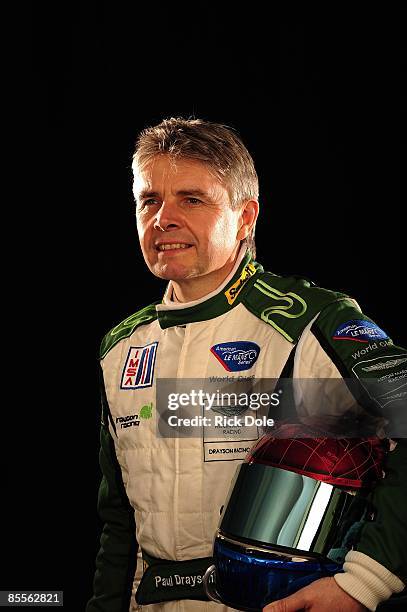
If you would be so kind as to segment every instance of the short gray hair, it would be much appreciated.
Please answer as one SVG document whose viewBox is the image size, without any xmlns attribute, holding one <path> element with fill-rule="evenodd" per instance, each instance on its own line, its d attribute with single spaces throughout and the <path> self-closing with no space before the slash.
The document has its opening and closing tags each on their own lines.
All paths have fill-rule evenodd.
<svg viewBox="0 0 407 612">
<path fill-rule="evenodd" d="M 252 199 L 258 200 L 259 194 L 259 183 L 253 160 L 250 154 L 237 133 L 232 127 L 199 119 L 187 119 L 179 117 L 165 119 L 158 125 L 146 128 L 140 134 L 137 140 L 132 166 L 142 169 L 156 156 L 160 154 L 166 154 L 175 160 L 179 157 L 198 161 L 206 165 L 211 172 L 223 183 L 229 194 L 232 209 L 236 209 L 246 201 Z M 245 242 L 255 258 L 254 227 Z"/>
</svg>

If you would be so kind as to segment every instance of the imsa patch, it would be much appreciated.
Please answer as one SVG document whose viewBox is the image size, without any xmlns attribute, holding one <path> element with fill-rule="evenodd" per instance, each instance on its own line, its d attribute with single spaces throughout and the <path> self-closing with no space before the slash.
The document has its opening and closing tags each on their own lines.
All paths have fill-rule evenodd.
<svg viewBox="0 0 407 612">
<path fill-rule="evenodd" d="M 133 390 L 152 386 L 155 362 L 158 343 L 157 341 L 143 347 L 130 347 L 122 375 L 120 388 Z"/>
</svg>

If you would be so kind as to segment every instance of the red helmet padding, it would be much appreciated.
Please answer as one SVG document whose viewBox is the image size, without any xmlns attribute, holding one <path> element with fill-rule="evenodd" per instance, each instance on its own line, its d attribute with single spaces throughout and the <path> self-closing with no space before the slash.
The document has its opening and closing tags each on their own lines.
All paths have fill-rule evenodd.
<svg viewBox="0 0 407 612">
<path fill-rule="evenodd" d="M 310 437 L 304 437 L 304 426 L 300 424 L 284 424 L 274 429 L 272 433 L 264 434 L 253 447 L 246 458 L 246 462 L 264 464 L 295 472 L 337 486 L 358 489 L 371 486 L 382 477 L 382 465 L 386 453 L 387 443 L 375 437 L 363 438 L 341 438 L 317 437 L 317 433 L 310 429 L 309 433 Z"/>
</svg>

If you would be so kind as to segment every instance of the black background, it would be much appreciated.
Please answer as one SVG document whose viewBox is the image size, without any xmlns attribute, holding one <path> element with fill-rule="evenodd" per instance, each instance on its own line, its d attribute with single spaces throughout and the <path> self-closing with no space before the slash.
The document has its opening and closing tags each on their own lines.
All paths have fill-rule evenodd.
<svg viewBox="0 0 407 612">
<path fill-rule="evenodd" d="M 304 274 L 320 285 L 354 295 L 365 312 L 401 344 L 407 345 L 405 318 L 405 150 L 400 138 L 403 103 L 402 18 L 396 13 L 368 13 L 349 4 L 329 14 L 319 11 L 275 17 L 255 2 L 241 8 L 202 1 L 189 5 L 156 2 L 142 9 L 133 1 L 32 5 L 31 24 L 30 72 L 22 104 L 31 129 L 21 143 L 21 156 L 30 158 L 28 177 L 21 173 L 20 238 L 27 266 L 18 307 L 18 312 L 30 314 L 17 355 L 29 349 L 29 377 L 17 378 L 12 429 L 5 429 L 10 449 L 4 471 L 11 483 L 3 509 L 2 588 L 33 589 L 64 589 L 68 609 L 80 610 L 90 595 L 99 526 L 96 513 L 99 406 L 96 367 L 98 345 L 105 332 L 124 317 L 161 296 L 163 284 L 149 275 L 139 251 L 131 190 L 130 158 L 138 131 L 169 116 L 194 116 L 235 126 L 254 157 L 259 176 L 261 213 L 257 231 L 258 259 L 272 272 Z M 30 419 L 23 426 L 19 409 Z"/>
</svg>

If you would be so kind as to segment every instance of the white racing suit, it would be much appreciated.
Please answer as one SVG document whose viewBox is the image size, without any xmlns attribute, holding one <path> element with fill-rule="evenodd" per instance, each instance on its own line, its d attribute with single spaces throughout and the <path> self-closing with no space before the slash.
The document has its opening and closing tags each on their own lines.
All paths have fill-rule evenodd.
<svg viewBox="0 0 407 612">
<path fill-rule="evenodd" d="M 198 435 L 186 437 L 159 437 L 156 423 L 166 412 L 163 406 L 157 406 L 156 382 L 165 379 L 215 379 L 220 383 L 241 377 L 276 380 L 285 375 L 297 379 L 340 379 L 344 377 L 361 378 L 366 370 L 370 377 L 385 374 L 397 380 L 405 376 L 406 351 L 396 346 L 380 328 L 361 312 L 357 304 L 347 296 L 312 286 L 305 279 L 285 278 L 268 273 L 246 253 L 242 253 L 232 273 L 216 291 L 202 299 L 188 304 L 170 302 L 171 282 L 163 303 L 147 306 L 116 326 L 104 339 L 101 349 L 103 418 L 101 432 L 101 465 L 103 476 L 99 496 L 99 512 L 104 524 L 94 583 L 94 594 L 87 607 L 87 612 L 119 612 L 139 610 L 191 611 L 210 610 L 222 612 L 231 608 L 204 600 L 201 575 L 210 562 L 214 537 L 221 511 L 236 467 L 263 431 L 256 425 L 221 430 L 216 438 L 207 436 L 203 426 Z M 338 582 L 347 591 L 373 610 L 378 602 L 403 589 L 406 575 L 406 527 L 401 508 L 401 470 L 406 474 L 406 448 L 401 440 L 397 446 L 388 473 L 374 493 L 379 519 L 364 526 L 357 549 L 352 551 Z M 363 391 L 357 402 L 348 390 L 335 399 L 325 398 L 332 412 L 360 413 L 360 403 L 372 401 Z M 144 571 L 152 564 L 161 562 L 145 589 L 142 599 L 156 603 L 136 604 L 135 593 Z M 316 397 L 303 405 L 312 414 Z"/>
</svg>

